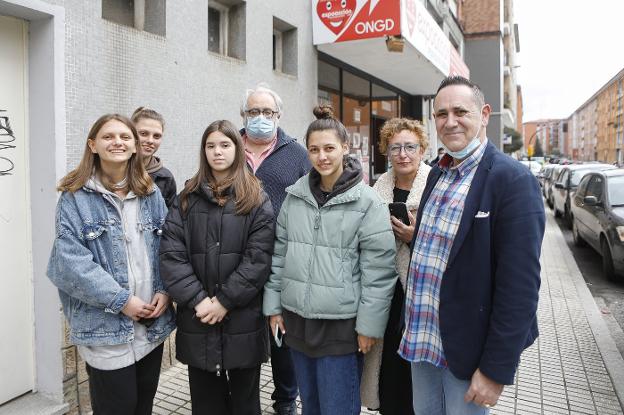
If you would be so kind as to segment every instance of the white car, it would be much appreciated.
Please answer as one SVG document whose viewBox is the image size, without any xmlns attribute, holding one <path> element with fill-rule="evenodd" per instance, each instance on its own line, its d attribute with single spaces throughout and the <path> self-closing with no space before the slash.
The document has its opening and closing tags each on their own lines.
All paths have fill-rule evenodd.
<svg viewBox="0 0 624 415">
<path fill-rule="evenodd" d="M 537 176 L 540 171 L 542 167 L 542 164 L 536 161 L 530 160 L 532 161 L 525 160 L 521 160 L 520 163 L 526 166 L 531 172 L 534 176 Z"/>
</svg>

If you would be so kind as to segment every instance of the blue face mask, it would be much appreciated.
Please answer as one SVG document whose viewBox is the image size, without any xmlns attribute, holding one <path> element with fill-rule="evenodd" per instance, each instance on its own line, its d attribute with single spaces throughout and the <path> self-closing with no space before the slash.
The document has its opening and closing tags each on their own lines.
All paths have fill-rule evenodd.
<svg viewBox="0 0 624 415">
<path fill-rule="evenodd" d="M 246 123 L 245 129 L 245 133 L 250 137 L 258 141 L 270 141 L 274 137 L 277 126 L 273 119 L 268 119 L 261 115 L 258 116 L 253 118 L 247 118 Z"/>
<path fill-rule="evenodd" d="M 479 137 L 479 133 L 481 128 L 483 124 L 481 122 L 475 135 L 465 148 L 454 152 L 447 149 L 447 153 L 452 157 L 457 160 L 462 160 L 469 156 L 473 152 L 477 149 L 481 142 Z"/>
</svg>

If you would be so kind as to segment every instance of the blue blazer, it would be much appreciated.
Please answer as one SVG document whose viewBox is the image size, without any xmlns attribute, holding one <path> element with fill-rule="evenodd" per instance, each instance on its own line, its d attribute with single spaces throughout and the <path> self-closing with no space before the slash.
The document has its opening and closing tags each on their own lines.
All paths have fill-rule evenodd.
<svg viewBox="0 0 624 415">
<path fill-rule="evenodd" d="M 540 254 L 545 222 L 544 208 L 537 180 L 526 167 L 501 152 L 493 144 L 488 143 L 482 159 L 477 168 L 467 196 L 460 224 L 450 254 L 447 267 L 442 280 L 439 309 L 440 329 L 445 357 L 452 373 L 459 379 L 470 380 L 477 367 L 489 378 L 501 384 L 512 384 L 522 351 L 533 343 L 538 334 L 536 313 L 540 283 Z M 430 172 L 417 215 L 416 230 L 420 225 L 423 209 L 442 172 L 437 163 Z M 411 246 L 415 246 L 416 231 Z"/>
</svg>

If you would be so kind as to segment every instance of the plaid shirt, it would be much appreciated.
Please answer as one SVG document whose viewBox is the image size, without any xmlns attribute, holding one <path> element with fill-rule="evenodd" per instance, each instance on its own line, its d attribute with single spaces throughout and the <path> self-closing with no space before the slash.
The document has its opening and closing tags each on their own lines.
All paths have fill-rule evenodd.
<svg viewBox="0 0 624 415">
<path fill-rule="evenodd" d="M 406 307 L 405 312 L 406 326 L 398 352 L 405 359 L 412 362 L 428 362 L 437 367 L 446 367 L 439 324 L 439 306 L 442 277 L 446 269 L 452 245 L 460 224 L 465 202 L 471 183 L 487 144 L 487 139 L 473 153 L 457 166 L 451 167 L 452 158 L 447 154 L 439 163 L 442 173 L 434 187 L 424 207 L 421 221 L 415 242 L 407 278 Z"/>
</svg>

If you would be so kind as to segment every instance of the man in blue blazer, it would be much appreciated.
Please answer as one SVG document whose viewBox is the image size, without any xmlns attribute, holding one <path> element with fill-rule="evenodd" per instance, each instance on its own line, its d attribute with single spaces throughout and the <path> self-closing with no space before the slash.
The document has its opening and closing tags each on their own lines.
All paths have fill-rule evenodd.
<svg viewBox="0 0 624 415">
<path fill-rule="evenodd" d="M 486 128 L 491 110 L 478 86 L 465 78 L 454 76 L 442 81 L 434 101 L 434 112 L 437 134 L 448 151 L 429 174 L 418 212 L 406 293 L 405 330 L 399 350 L 401 356 L 412 363 L 414 414 L 487 414 L 491 406 L 496 405 L 505 384 L 512 384 L 522 351 L 533 343 L 538 334 L 536 313 L 540 283 L 540 254 L 545 222 L 544 209 L 538 183 L 528 169 L 501 152 L 486 139 Z"/>
</svg>

